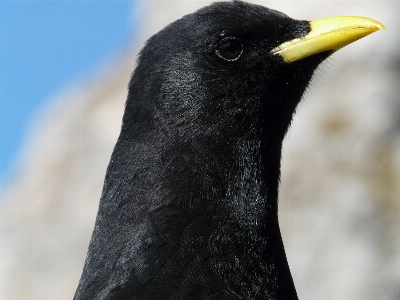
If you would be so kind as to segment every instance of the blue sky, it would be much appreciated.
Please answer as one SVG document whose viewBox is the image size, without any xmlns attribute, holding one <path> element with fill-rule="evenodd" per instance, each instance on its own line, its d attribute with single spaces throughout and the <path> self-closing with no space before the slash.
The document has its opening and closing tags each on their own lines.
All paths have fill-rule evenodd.
<svg viewBox="0 0 400 300">
<path fill-rule="evenodd" d="M 134 6 L 132 1 L 120 1 L 116 0 L 102 1 L 8 1 L 0 0 L 0 181 L 5 178 L 14 165 L 34 114 L 43 107 L 45 102 L 61 88 L 78 76 L 86 72 L 100 63 L 125 43 L 133 35 L 134 22 L 132 18 Z"/>
</svg>

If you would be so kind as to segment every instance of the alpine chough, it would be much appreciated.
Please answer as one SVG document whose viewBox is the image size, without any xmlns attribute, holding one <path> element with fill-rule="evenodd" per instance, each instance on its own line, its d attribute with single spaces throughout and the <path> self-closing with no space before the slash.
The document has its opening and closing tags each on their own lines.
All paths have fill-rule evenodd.
<svg viewBox="0 0 400 300">
<path fill-rule="evenodd" d="M 282 142 L 296 108 L 317 66 L 335 50 L 384 27 L 374 20 L 357 17 L 335 17 L 312 22 L 295 20 L 278 11 L 238 1 L 212 4 L 171 24 L 149 39 L 138 57 L 138 64 L 131 77 L 121 132 L 108 166 L 98 213 L 83 272 L 74 299 L 282 299 L 287 300 L 298 299 L 290 272 L 279 228 L 277 206 Z"/>
</svg>

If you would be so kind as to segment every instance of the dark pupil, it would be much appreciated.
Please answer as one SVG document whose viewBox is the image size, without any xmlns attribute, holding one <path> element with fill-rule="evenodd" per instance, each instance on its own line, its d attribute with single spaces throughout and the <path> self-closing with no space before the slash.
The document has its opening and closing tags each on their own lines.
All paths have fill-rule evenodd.
<svg viewBox="0 0 400 300">
<path fill-rule="evenodd" d="M 218 45 L 218 52 L 221 56 L 222 57 L 229 60 L 236 59 L 241 54 L 242 50 L 242 44 L 237 40 L 227 40 L 229 41 L 225 41 Z"/>
</svg>

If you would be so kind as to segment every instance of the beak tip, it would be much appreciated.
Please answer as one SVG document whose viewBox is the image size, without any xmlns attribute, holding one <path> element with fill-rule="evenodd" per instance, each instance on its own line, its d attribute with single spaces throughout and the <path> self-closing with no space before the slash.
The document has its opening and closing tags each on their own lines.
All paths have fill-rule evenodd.
<svg viewBox="0 0 400 300">
<path fill-rule="evenodd" d="M 386 30 L 386 29 L 385 25 L 375 20 L 371 19 L 365 18 L 367 27 L 376 28 L 376 31 L 381 30 Z"/>
<path fill-rule="evenodd" d="M 386 27 L 381 23 L 380 22 L 378 26 L 377 26 L 379 30 L 386 30 Z"/>
</svg>

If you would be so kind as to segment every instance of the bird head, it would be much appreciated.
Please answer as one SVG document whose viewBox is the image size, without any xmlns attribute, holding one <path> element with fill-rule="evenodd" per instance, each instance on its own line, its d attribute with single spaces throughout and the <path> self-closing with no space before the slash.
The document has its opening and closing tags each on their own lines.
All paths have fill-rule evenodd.
<svg viewBox="0 0 400 300">
<path fill-rule="evenodd" d="M 326 19 L 313 22 L 292 19 L 283 13 L 264 7 L 239 1 L 212 4 L 173 23 L 151 38 L 140 54 L 139 63 L 131 82 L 126 114 L 124 122 L 128 124 L 127 128 L 132 128 L 132 122 L 138 121 L 143 126 L 142 118 L 137 118 L 141 113 L 145 113 L 146 125 L 159 127 L 161 124 L 167 133 L 183 139 L 205 134 L 231 139 L 251 134 L 267 134 L 278 141 L 282 140 L 296 107 L 302 96 L 317 66 L 334 51 L 351 42 L 383 27 L 384 26 L 370 19 L 349 17 Z"/>
</svg>

